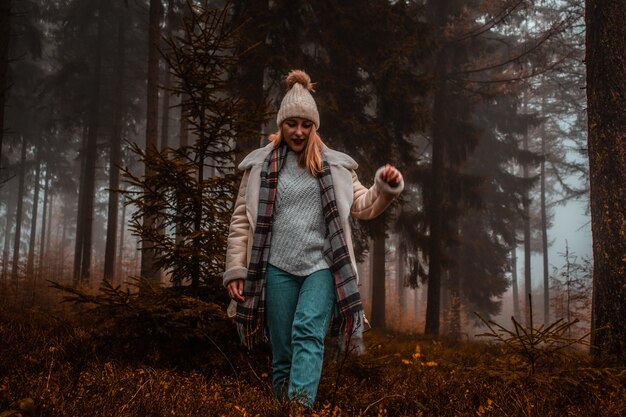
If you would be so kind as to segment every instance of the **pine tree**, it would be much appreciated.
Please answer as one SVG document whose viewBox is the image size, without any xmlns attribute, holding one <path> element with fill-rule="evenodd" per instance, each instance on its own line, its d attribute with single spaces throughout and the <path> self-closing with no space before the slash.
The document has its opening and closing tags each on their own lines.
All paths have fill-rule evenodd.
<svg viewBox="0 0 626 417">
<path fill-rule="evenodd" d="M 2 151 L 5 133 L 5 127 L 4 120 L 5 116 L 6 94 L 8 87 L 9 50 L 11 34 L 11 16 L 12 12 L 11 7 L 11 0 L 2 0 L 0 3 L 0 84 L 0 168 L 2 168 L 2 159 L 3 153 Z"/>
<path fill-rule="evenodd" d="M 150 0 L 148 31 L 148 60 L 146 126 L 146 136 L 145 153 L 148 157 L 145 169 L 145 176 L 148 180 L 156 175 L 148 161 L 157 155 L 150 155 L 157 152 L 158 136 L 158 83 L 159 57 L 160 23 L 162 6 L 160 0 Z M 156 281 L 160 280 L 160 272 L 156 265 L 156 249 L 153 242 L 147 235 L 142 239 L 141 258 L 141 276 Z M 143 219 L 143 227 L 149 230 L 159 226 L 160 220 L 155 214 L 148 211 Z"/>
<path fill-rule="evenodd" d="M 112 124 L 110 143 L 109 168 L 109 194 L 106 239 L 103 279 L 110 279 L 114 276 L 116 269 L 116 249 L 118 222 L 119 200 L 119 195 L 117 191 L 119 187 L 119 168 L 122 162 L 121 157 L 121 150 L 122 128 L 124 109 L 124 102 L 123 98 L 125 81 L 124 74 L 126 63 L 126 27 L 127 23 L 124 10 L 122 10 L 119 17 L 118 27 L 117 68 L 115 80 L 114 117 Z"/>
<path fill-rule="evenodd" d="M 164 56 L 177 83 L 170 91 L 184 98 L 183 106 L 188 112 L 182 115 L 187 119 L 194 140 L 192 145 L 178 149 L 144 151 L 134 144 L 131 148 L 154 174 L 140 178 L 126 168 L 123 173 L 130 188 L 125 193 L 129 201 L 136 209 L 131 218 L 131 230 L 143 240 L 150 241 L 154 252 L 154 267 L 168 270 L 176 286 L 189 281 L 192 289 L 197 290 L 201 284 L 216 286 L 223 271 L 228 229 L 236 187 L 237 177 L 234 173 L 234 144 L 239 132 L 250 134 L 249 130 L 254 124 L 240 116 L 245 102 L 234 95 L 236 84 L 230 77 L 242 51 L 237 48 L 238 28 L 227 25 L 230 8 L 212 9 L 196 5 L 184 23 L 185 35 L 168 40 L 169 48 Z M 147 215 L 160 219 L 159 224 L 141 222 Z"/>
<path fill-rule="evenodd" d="M 626 115 L 623 110 L 626 105 L 626 75 L 624 71 L 626 64 L 626 10 L 621 1 L 608 1 L 586 0 L 586 47 L 588 118 L 588 144 L 590 175 L 590 193 L 592 224 L 594 269 L 592 320 L 592 337 L 593 353 L 598 356 L 613 356 L 623 364 L 626 358 L 626 325 L 623 319 L 626 315 L 626 287 L 623 282 L 626 275 L 626 238 L 626 154 L 624 150 L 624 133 L 626 129 Z"/>
<path fill-rule="evenodd" d="M 448 0 L 430 2 L 431 20 L 440 30 L 436 33 L 437 45 L 432 70 L 434 78 L 432 144 L 430 173 L 424 177 L 423 188 L 425 205 L 428 217 L 429 249 L 429 304 L 427 308 L 426 333 L 438 333 L 440 286 L 451 284 L 453 292 L 459 286 L 457 273 L 461 281 L 460 288 L 470 292 L 461 295 L 462 300 L 470 309 L 481 305 L 487 315 L 498 312 L 497 303 L 488 298 L 497 298 L 507 287 L 505 275 L 509 263 L 511 248 L 515 246 L 516 208 L 520 203 L 519 194 L 530 187 L 531 179 L 511 182 L 506 176 L 515 177 L 510 167 L 523 160 L 531 164 L 540 162 L 533 151 L 522 152 L 511 136 L 522 135 L 537 124 L 531 113 L 527 115 L 517 103 L 525 81 L 550 69 L 552 64 L 541 59 L 552 46 L 548 41 L 558 34 L 571 20 L 557 20 L 532 36 L 525 36 L 521 25 L 534 10 L 529 3 L 489 1 L 471 4 Z M 471 256 L 478 256 L 480 261 L 473 270 L 458 260 L 474 260 Z M 452 273 L 450 282 L 442 281 L 443 271 Z M 496 201 L 503 207 L 498 214 L 498 206 L 490 202 Z M 485 233 L 473 226 L 481 224 Z M 490 156 L 481 155 L 486 149 Z"/>
</svg>

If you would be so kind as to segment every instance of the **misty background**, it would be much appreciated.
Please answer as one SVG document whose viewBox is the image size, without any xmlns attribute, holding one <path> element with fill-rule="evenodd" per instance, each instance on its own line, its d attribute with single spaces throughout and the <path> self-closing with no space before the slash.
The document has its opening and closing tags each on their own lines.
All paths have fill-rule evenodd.
<svg viewBox="0 0 626 417">
<path fill-rule="evenodd" d="M 228 220 L 239 178 L 233 166 L 275 130 L 275 115 L 282 93 L 281 79 L 292 68 L 303 68 L 313 77 L 321 119 L 321 135 L 331 147 L 347 152 L 358 161 L 360 181 L 370 186 L 376 168 L 389 161 L 400 168 L 408 184 L 402 198 L 383 219 L 356 225 L 355 235 L 365 308 L 374 326 L 429 334 L 474 335 L 477 321 L 472 312 L 497 320 L 528 319 L 527 291 L 532 291 L 535 320 L 545 323 L 564 317 L 581 317 L 580 331 L 589 328 L 591 243 L 587 183 L 583 2 L 575 0 L 397 1 L 350 2 L 237 0 L 232 2 L 163 0 L 3 1 L 2 46 L 1 86 L 0 225 L 2 252 L 2 301 L 44 305 L 51 291 L 46 280 L 96 290 L 104 279 L 124 286 L 129 277 L 142 275 L 165 285 L 220 288 Z M 194 186 L 201 188 L 201 207 L 193 206 L 191 196 Z M 149 195 L 147 178 L 159 177 L 154 186 L 163 192 Z M 184 174 L 166 176 L 179 167 Z"/>
</svg>

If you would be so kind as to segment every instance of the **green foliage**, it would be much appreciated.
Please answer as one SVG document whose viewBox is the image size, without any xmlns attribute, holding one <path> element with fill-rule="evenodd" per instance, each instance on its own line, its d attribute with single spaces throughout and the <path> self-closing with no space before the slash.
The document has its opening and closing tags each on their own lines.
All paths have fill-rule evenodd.
<svg viewBox="0 0 626 417">
<path fill-rule="evenodd" d="M 224 311 L 225 300 L 215 299 L 216 288 L 207 288 L 203 297 L 191 296 L 188 289 L 162 287 L 147 279 L 139 278 L 133 281 L 130 288 L 123 289 L 119 286 L 114 286 L 104 280 L 98 294 L 91 294 L 83 290 L 51 282 L 52 286 L 66 293 L 63 301 L 91 307 L 81 314 L 92 335 L 106 354 L 123 357 L 127 360 L 156 361 L 181 365 L 204 358 L 206 365 L 219 365 L 225 361 L 220 346 L 236 346 L 237 340 L 233 326 Z"/>
<path fill-rule="evenodd" d="M 129 186 L 126 192 L 128 203 L 135 207 L 130 221 L 131 229 L 142 240 L 142 250 L 153 251 L 155 267 L 168 270 L 174 283 L 180 285 L 189 280 L 194 289 L 218 279 L 223 270 L 228 228 L 237 182 L 234 172 L 234 147 L 238 135 L 246 133 L 260 125 L 250 112 L 243 113 L 244 102 L 237 97 L 237 86 L 230 77 L 242 53 L 237 47 L 238 28 L 227 25 L 228 5 L 221 9 L 211 9 L 207 6 L 188 4 L 189 12 L 180 35 L 168 40 L 163 56 L 177 82 L 170 92 L 181 97 L 182 116 L 194 141 L 189 147 L 184 144 L 178 149 L 149 149 L 145 151 L 131 143 L 130 148 L 146 166 L 146 176 L 140 177 L 127 168 L 121 171 Z"/>
<path fill-rule="evenodd" d="M 236 178 L 232 175 L 216 176 L 199 181 L 196 162 L 189 159 L 186 149 L 145 152 L 135 144 L 131 144 L 130 149 L 139 156 L 141 161 L 152 169 L 153 175 L 142 178 L 135 175 L 128 169 L 122 169 L 126 182 L 130 185 L 124 193 L 127 197 L 127 203 L 133 205 L 136 209 L 130 220 L 130 226 L 133 233 L 141 237 L 142 242 L 150 242 L 151 248 L 155 250 L 155 267 L 170 270 L 173 283 L 180 284 L 197 276 L 198 284 L 214 282 L 222 274 L 229 221 L 232 209 L 232 196 L 236 189 Z M 160 220 L 153 224 L 142 221 L 145 214 L 155 216 Z"/>
</svg>

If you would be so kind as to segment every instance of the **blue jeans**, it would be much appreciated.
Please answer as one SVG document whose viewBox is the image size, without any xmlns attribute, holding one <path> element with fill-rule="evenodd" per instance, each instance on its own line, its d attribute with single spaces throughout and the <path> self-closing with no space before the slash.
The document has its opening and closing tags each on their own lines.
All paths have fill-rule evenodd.
<svg viewBox="0 0 626 417">
<path fill-rule="evenodd" d="M 272 351 L 273 377 L 273 391 L 279 399 L 286 397 L 296 400 L 307 406 L 312 408 L 316 396 L 322 369 L 324 350 L 324 340 L 329 324 L 335 300 L 335 289 L 334 280 L 328 268 L 303 277 L 293 275 L 268 264 L 266 295 L 266 316 Z"/>
</svg>

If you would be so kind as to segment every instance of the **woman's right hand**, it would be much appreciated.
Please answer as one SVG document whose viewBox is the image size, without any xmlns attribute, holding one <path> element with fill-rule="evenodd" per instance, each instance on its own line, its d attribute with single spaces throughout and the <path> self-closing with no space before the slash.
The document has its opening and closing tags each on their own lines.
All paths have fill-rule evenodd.
<svg viewBox="0 0 626 417">
<path fill-rule="evenodd" d="M 236 279 L 228 283 L 227 287 L 229 294 L 230 298 L 238 302 L 242 302 L 245 300 L 243 296 L 244 284 L 244 279 Z"/>
</svg>

